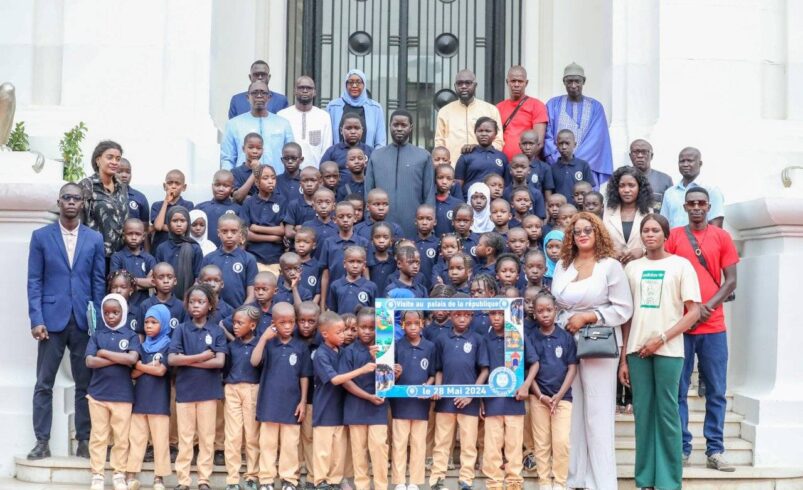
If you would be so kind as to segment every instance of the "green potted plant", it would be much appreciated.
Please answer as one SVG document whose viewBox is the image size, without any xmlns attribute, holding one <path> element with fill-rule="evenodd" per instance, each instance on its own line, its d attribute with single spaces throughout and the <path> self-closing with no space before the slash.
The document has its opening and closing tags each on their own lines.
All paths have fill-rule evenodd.
<svg viewBox="0 0 803 490">
<path fill-rule="evenodd" d="M 10 134 L 7 146 L 13 151 L 30 151 L 30 147 L 28 135 L 25 130 L 25 123 L 22 121 L 16 123 L 14 129 Z"/>
<path fill-rule="evenodd" d="M 82 163 L 83 153 L 80 146 L 85 137 L 87 129 L 83 122 L 79 122 L 79 124 L 70 130 L 64 133 L 64 137 L 59 141 L 59 147 L 64 165 L 63 176 L 64 180 L 71 182 L 76 182 L 83 178 L 85 175 Z"/>
</svg>

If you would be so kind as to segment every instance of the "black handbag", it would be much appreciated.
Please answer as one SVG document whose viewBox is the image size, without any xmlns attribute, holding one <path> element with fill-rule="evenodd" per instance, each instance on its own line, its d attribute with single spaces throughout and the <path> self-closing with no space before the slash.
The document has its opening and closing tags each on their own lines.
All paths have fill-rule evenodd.
<svg viewBox="0 0 803 490">
<path fill-rule="evenodd" d="M 617 343 L 614 327 L 594 325 L 589 324 L 579 329 L 576 350 L 576 357 L 579 359 L 604 358 L 618 358 L 619 354 L 619 347 Z"/>
</svg>

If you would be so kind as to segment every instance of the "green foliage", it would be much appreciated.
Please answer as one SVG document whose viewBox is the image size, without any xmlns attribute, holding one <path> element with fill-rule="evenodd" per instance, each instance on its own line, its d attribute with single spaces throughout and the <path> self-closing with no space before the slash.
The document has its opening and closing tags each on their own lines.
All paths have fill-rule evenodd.
<svg viewBox="0 0 803 490">
<path fill-rule="evenodd" d="M 25 130 L 25 125 L 23 121 L 17 122 L 13 130 L 10 134 L 7 146 L 13 151 L 29 151 L 30 149 L 29 140 L 28 135 Z"/>
<path fill-rule="evenodd" d="M 80 122 L 77 126 L 64 133 L 64 137 L 59 143 L 59 147 L 64 165 L 63 176 L 64 180 L 71 182 L 77 182 L 85 176 L 82 163 L 83 153 L 80 146 L 85 137 L 87 129 L 84 122 Z"/>
</svg>

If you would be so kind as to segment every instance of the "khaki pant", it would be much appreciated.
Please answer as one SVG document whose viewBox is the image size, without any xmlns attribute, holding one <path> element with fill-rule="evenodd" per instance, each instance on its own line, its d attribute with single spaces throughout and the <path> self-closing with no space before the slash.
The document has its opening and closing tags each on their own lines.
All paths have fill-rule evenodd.
<svg viewBox="0 0 803 490">
<path fill-rule="evenodd" d="M 493 488 L 502 489 L 504 483 L 510 484 L 516 484 L 520 487 L 523 482 L 522 474 L 522 454 L 524 419 L 524 415 L 516 415 L 512 416 L 492 416 L 484 418 L 485 426 L 483 460 L 482 470 L 488 479 L 486 486 L 489 490 Z M 507 463 L 505 464 L 503 458 L 503 451 Z"/>
<path fill-rule="evenodd" d="M 114 440 L 111 452 L 110 461 L 113 473 L 125 473 L 129 446 L 129 433 L 133 403 L 99 401 L 87 395 L 88 405 L 91 422 L 91 428 L 89 445 L 91 473 L 102 476 L 105 472 L 105 466 L 108 444 L 110 432 Z"/>
<path fill-rule="evenodd" d="M 343 426 L 319 426 L 313 428 L 313 454 L 314 482 L 316 486 L 326 483 L 332 485 L 339 485 L 343 479 L 345 460 L 347 449 Z"/>
<path fill-rule="evenodd" d="M 170 414 L 169 437 L 169 442 L 171 446 L 177 447 L 178 443 L 178 434 L 176 400 L 175 379 L 171 379 L 170 400 Z"/>
<path fill-rule="evenodd" d="M 525 408 L 526 412 L 524 418 L 524 433 L 523 437 L 524 455 L 530 454 L 534 454 L 534 442 L 532 430 L 532 424 L 530 412 L 530 405 L 532 399 L 535 398 L 534 395 L 529 395 L 528 399 L 528 403 L 525 403 Z"/>
<path fill-rule="evenodd" d="M 354 471 L 351 451 L 350 450 L 349 426 L 344 426 L 343 435 L 344 440 L 343 445 L 347 448 L 344 459 L 344 478 L 354 478 Z"/>
<path fill-rule="evenodd" d="M 354 472 L 354 481 L 356 490 L 370 490 L 372 478 L 369 476 L 368 461 L 370 455 L 371 467 L 375 489 L 387 489 L 388 483 L 388 466 L 387 425 L 349 425 L 349 434 Z"/>
<path fill-rule="evenodd" d="M 298 455 L 303 456 L 304 465 L 306 472 L 306 482 L 314 482 L 313 453 L 313 433 L 312 420 L 313 414 L 312 412 L 313 408 L 311 404 L 307 404 L 306 407 L 305 417 L 301 425 L 299 451 Z M 296 480 L 300 481 L 300 464 L 299 469 L 296 475 Z"/>
<path fill-rule="evenodd" d="M 278 458 L 278 477 L 297 486 L 299 482 L 298 476 L 300 466 L 299 461 L 300 425 L 263 422 L 260 425 L 259 448 L 259 484 L 273 484 L 277 474 L 277 468 L 276 464 Z"/>
<path fill-rule="evenodd" d="M 460 448 L 460 461 L 459 480 L 471 486 L 475 475 L 475 465 L 477 457 L 477 439 L 479 417 L 470 415 L 449 413 L 436 413 L 435 422 L 436 426 L 433 453 L 433 463 L 430 476 L 430 485 L 435 484 L 439 478 L 445 478 L 449 458 L 456 427 L 459 428 Z"/>
<path fill-rule="evenodd" d="M 141 471 L 144 456 L 149 438 L 152 442 L 154 454 L 154 469 L 156 477 L 164 477 L 171 474 L 169 447 L 169 425 L 170 417 L 166 415 L 132 414 L 129 438 L 130 443 L 126 471 L 135 474 Z"/>
<path fill-rule="evenodd" d="M 549 408 L 540 402 L 534 397 L 530 397 L 530 407 L 535 447 L 535 455 L 539 484 L 547 485 L 551 484 L 550 477 L 554 478 L 555 485 L 565 486 L 567 481 L 569 464 L 569 441 L 571 426 L 572 403 L 565 400 L 560 401 L 554 413 L 550 414 Z"/>
<path fill-rule="evenodd" d="M 257 267 L 259 272 L 266 272 L 264 271 L 272 272 L 277 278 L 280 277 L 280 266 L 278 263 L 274 264 L 264 264 L 257 261 Z"/>
<path fill-rule="evenodd" d="M 217 399 L 198 402 L 176 403 L 176 409 L 179 444 L 175 467 L 178 484 L 187 486 L 191 485 L 190 469 L 193 453 L 193 443 L 197 434 L 199 451 L 197 459 L 197 468 L 198 484 L 208 484 L 213 468 L 213 458 Z"/>
<path fill-rule="evenodd" d="M 216 422 L 215 429 L 214 450 L 217 451 L 225 451 L 226 443 L 225 445 L 226 432 L 225 428 L 226 424 L 225 415 L 225 406 L 224 400 L 218 400 L 216 412 Z"/>
<path fill-rule="evenodd" d="M 406 480 L 406 471 L 408 456 L 407 446 L 409 442 L 410 484 L 421 486 L 425 483 L 425 460 L 427 447 L 426 442 L 428 424 L 426 420 L 416 420 L 392 419 L 392 471 L 391 482 L 395 485 L 404 484 Z"/>
<path fill-rule="evenodd" d="M 242 456 L 243 440 L 245 440 L 246 470 L 244 477 L 247 480 L 256 480 L 258 472 L 258 463 L 260 447 L 259 434 L 259 424 L 256 420 L 256 407 L 259 384 L 239 383 L 237 384 L 226 384 L 224 388 L 225 398 L 224 412 L 225 426 L 225 442 L 224 446 L 227 475 L 226 481 L 227 485 L 239 484 L 240 478 L 239 474 L 242 464 Z M 222 418 L 217 415 L 216 420 Z"/>
</svg>

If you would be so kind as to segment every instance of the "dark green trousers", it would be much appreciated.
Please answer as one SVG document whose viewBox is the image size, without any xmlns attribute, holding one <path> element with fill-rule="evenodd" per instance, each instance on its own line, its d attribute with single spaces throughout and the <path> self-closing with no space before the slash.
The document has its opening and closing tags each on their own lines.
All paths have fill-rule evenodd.
<svg viewBox="0 0 803 490">
<path fill-rule="evenodd" d="M 635 472 L 635 482 L 637 487 L 652 487 L 663 490 L 671 490 L 680 489 L 682 485 L 682 440 L 681 423 L 678 410 L 678 387 L 684 359 L 675 357 L 655 356 L 641 358 L 636 354 L 628 354 L 627 359 L 633 396 L 633 404 L 635 419 L 636 451 Z"/>
</svg>

